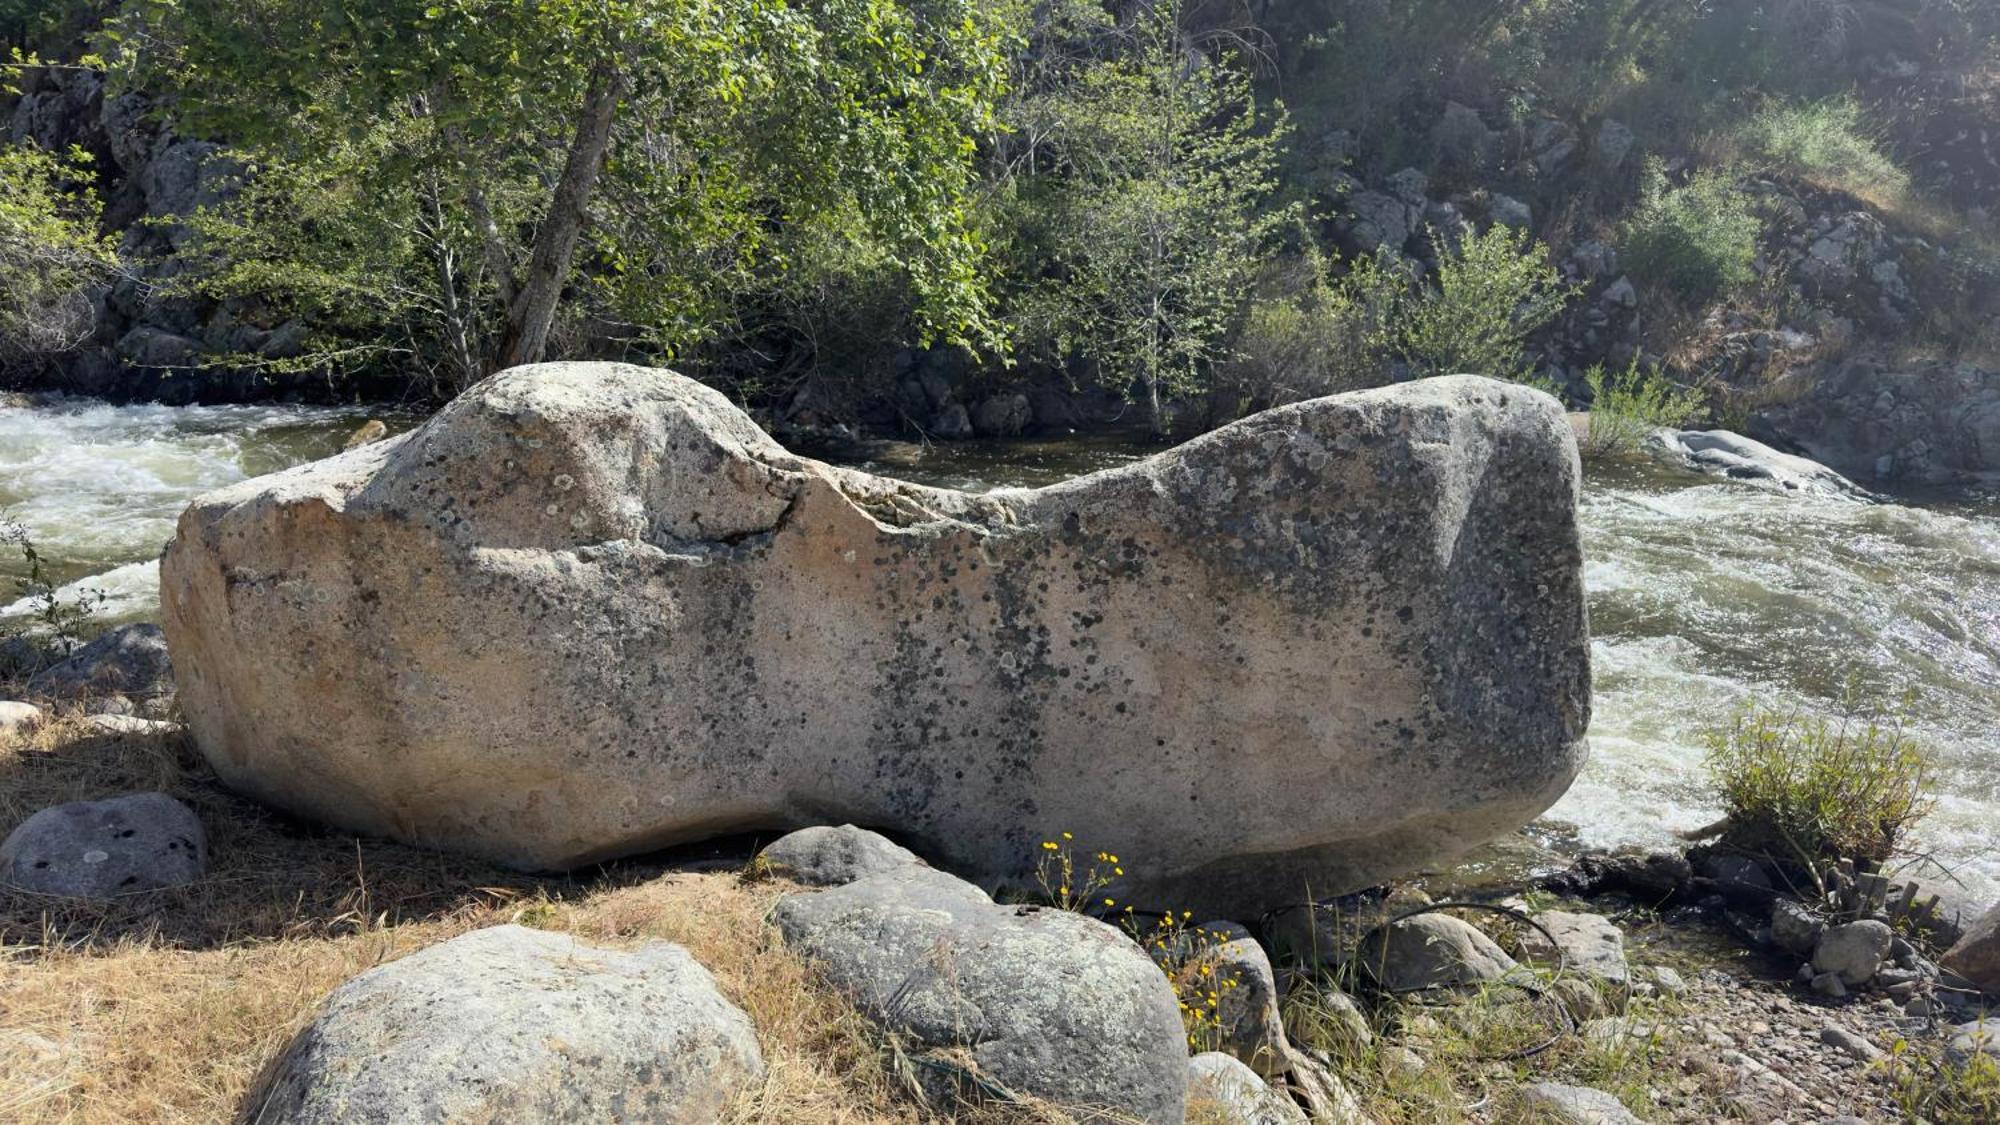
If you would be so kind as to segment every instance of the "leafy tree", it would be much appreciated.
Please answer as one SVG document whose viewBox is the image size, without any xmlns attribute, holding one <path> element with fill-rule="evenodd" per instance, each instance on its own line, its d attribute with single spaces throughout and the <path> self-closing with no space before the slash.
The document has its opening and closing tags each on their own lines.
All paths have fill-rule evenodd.
<svg viewBox="0 0 2000 1125">
<path fill-rule="evenodd" d="M 0 372 L 19 373 L 84 341 L 94 325 L 88 289 L 108 277 L 116 267 L 115 245 L 96 231 L 97 202 L 92 190 L 88 155 L 80 151 L 57 155 L 26 145 L 0 145 L 0 276 L 7 280 L 0 288 Z"/>
<path fill-rule="evenodd" d="M 896 249 L 928 327 L 962 339 L 983 330 L 986 300 L 977 235 L 967 209 L 976 134 L 987 128 L 1001 75 L 1002 36 L 975 0 L 546 0 L 239 0 L 137 0 L 111 33 L 126 80 L 173 89 L 186 131 L 230 137 L 270 180 L 207 232 L 218 240 L 212 261 L 235 270 L 211 285 L 266 283 L 283 300 L 364 292 L 389 321 L 432 324 L 421 347 L 460 381 L 576 347 L 562 332 L 668 354 L 715 331 L 737 291 L 785 269 L 778 233 L 793 225 L 837 221 Z M 342 268 L 337 254 L 358 251 L 355 268 Z"/>
<path fill-rule="evenodd" d="M 1117 44 L 1104 59 L 1062 69 L 1043 95 L 1017 108 L 1017 122 L 1027 139 L 1015 158 L 1030 174 L 1016 184 L 1016 267 L 1034 282 L 1022 301 L 1026 333 L 1053 354 L 1077 353 L 1096 363 L 1108 381 L 1127 384 L 1141 401 L 1152 433 L 1164 434 L 1162 395 L 1197 391 L 1226 352 L 1227 337 L 1262 256 L 1292 211 L 1273 204 L 1277 158 L 1288 128 L 1282 114 L 1261 113 L 1244 70 L 1227 54 L 1199 52 L 1180 28 L 1178 6 L 1170 3 L 1140 11 L 1127 26 L 1081 16 L 1084 38 Z"/>
</svg>

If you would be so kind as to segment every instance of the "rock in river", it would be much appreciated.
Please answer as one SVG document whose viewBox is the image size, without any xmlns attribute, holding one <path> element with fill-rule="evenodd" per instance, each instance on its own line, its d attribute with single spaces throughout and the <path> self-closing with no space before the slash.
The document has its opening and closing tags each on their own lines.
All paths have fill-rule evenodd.
<svg viewBox="0 0 2000 1125">
<path fill-rule="evenodd" d="M 1538 391 L 1459 375 L 1287 406 L 1257 415 L 1145 460 L 1042 489 L 968 495 L 838 469 L 788 453 L 717 392 L 669 372 L 608 364 L 550 364 L 512 370 L 477 385 L 412 433 L 200 497 L 183 516 L 162 568 L 163 614 L 190 733 L 226 782 L 260 799 L 352 829 L 481 854 L 524 868 L 562 868 L 735 831 L 854 821 L 892 829 L 927 858 L 993 882 L 1026 877 L 1042 837 L 1063 828 L 1126 858 L 1133 878 L 1111 892 L 1228 917 L 1375 883 L 1519 826 L 1553 803 L 1581 767 L 1590 700 L 1574 442 L 1559 405 Z"/>
</svg>

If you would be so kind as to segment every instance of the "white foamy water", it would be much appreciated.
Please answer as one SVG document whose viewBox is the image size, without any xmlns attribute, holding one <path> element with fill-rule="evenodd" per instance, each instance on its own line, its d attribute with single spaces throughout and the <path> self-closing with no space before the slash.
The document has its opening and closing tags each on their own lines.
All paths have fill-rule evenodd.
<svg viewBox="0 0 2000 1125">
<path fill-rule="evenodd" d="M 107 595 L 106 614 L 119 618 L 150 615 L 157 607 L 157 558 L 188 500 L 204 491 L 339 451 L 346 435 L 367 416 L 362 410 L 281 406 L 114 406 L 94 400 L 58 398 L 35 406 L 0 406 L 0 513 L 25 526 L 59 580 L 69 582 L 68 593 L 89 587 Z M 21 561 L 11 549 L 0 555 L 0 574 L 10 579 L 22 572 Z M 0 608 L 0 617 L 20 612 L 19 602 Z M 4 593 L 10 602 L 15 592 L 9 580 Z"/>
<path fill-rule="evenodd" d="M 2000 630 L 2000 503 L 1956 496 L 1931 505 L 1856 504 L 1771 493 L 1741 485 L 1658 475 L 1595 480 L 1587 489 L 1582 511 L 1592 616 L 1595 700 L 1592 761 L 1575 787 L 1548 815 L 1577 824 L 1586 844 L 1655 843 L 1719 816 L 1700 769 L 1708 736 L 1750 703 L 1839 717 L 1851 700 L 1894 702 L 1903 709 L 1909 731 L 1936 756 L 1940 800 L 1920 839 L 1978 899 L 2000 895 Z"/>
<path fill-rule="evenodd" d="M 1582 510 L 1592 617 L 1595 682 L 1594 759 L 1550 817 L 1574 823 L 1586 844 L 1664 843 L 1672 832 L 1705 824 L 1718 813 L 1703 784 L 1704 739 L 1750 702 L 1838 714 L 1843 698 L 1904 700 L 1911 727 L 1938 758 L 1940 799 L 1922 840 L 1980 898 L 2000 892 L 2000 501 L 1948 496 L 1919 503 L 1863 505 L 1767 493 L 1744 485 L 1632 470 L 1588 481 Z M 0 407 L 0 509 L 27 525 L 64 580 L 105 590 L 120 617 L 148 616 L 157 610 L 157 557 L 186 501 L 205 490 L 337 451 L 365 412 L 287 407 L 118 407 L 74 399 L 36 407 Z M 932 449 L 912 465 L 876 466 L 891 475 L 960 487 L 1044 483 L 1134 458 L 1132 447 L 1100 441 L 969 445 Z M 5 559 L 0 574 L 18 574 L 17 560 Z"/>
</svg>

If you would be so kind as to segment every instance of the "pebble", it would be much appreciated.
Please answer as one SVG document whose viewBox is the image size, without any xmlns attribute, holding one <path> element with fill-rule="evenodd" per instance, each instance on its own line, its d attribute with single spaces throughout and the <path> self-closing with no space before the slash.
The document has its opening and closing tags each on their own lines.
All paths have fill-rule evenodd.
<svg viewBox="0 0 2000 1125">
<path fill-rule="evenodd" d="M 1872 1061 L 1881 1055 L 1881 1050 L 1865 1038 L 1847 1029 L 1830 1023 L 1820 1031 L 1820 1041 L 1838 1049 L 1853 1058 L 1862 1061 Z"/>
</svg>

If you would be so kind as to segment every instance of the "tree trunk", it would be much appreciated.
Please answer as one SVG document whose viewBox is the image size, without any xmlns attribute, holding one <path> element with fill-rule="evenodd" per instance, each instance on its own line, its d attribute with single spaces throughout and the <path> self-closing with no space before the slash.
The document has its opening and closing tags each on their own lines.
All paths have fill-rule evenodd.
<svg viewBox="0 0 2000 1125">
<path fill-rule="evenodd" d="M 543 357 L 558 304 L 586 218 L 586 211 L 608 148 L 616 108 L 624 92 L 624 76 L 614 60 L 608 60 L 595 70 L 577 124 L 577 131 L 547 212 L 537 232 L 525 278 L 509 311 L 507 331 L 500 355 L 501 369 L 536 362 Z"/>
</svg>

